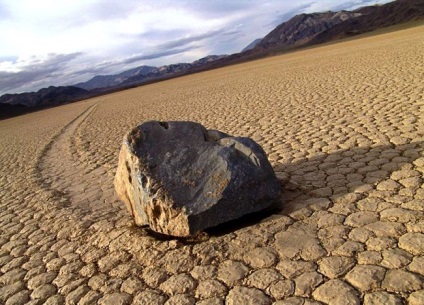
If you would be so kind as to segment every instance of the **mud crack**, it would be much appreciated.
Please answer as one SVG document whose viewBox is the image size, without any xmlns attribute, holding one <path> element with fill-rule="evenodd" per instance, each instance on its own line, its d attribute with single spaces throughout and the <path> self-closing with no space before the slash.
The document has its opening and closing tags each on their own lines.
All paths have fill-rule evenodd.
<svg viewBox="0 0 424 305">
<path fill-rule="evenodd" d="M 93 171 L 88 171 L 88 165 L 81 160 L 79 150 L 84 148 L 76 147 L 75 136 L 78 129 L 83 127 L 84 123 L 97 107 L 97 103 L 87 109 L 60 130 L 43 149 L 38 159 L 36 167 L 36 174 L 38 182 L 43 189 L 47 191 L 55 198 L 58 203 L 59 207 L 67 208 L 72 210 L 79 216 L 92 215 L 95 209 L 97 219 L 106 217 L 116 209 L 111 206 L 114 200 L 114 197 L 110 187 L 104 188 L 111 183 L 101 167 Z M 105 193 L 105 189 L 110 190 Z"/>
</svg>

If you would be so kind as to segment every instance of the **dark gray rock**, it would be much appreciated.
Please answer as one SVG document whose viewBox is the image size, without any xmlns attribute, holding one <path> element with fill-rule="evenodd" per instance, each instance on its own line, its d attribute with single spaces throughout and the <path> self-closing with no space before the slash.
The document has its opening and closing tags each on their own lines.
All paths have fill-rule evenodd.
<svg viewBox="0 0 424 305">
<path fill-rule="evenodd" d="M 176 236 L 188 236 L 200 230 L 220 224 L 269 207 L 280 196 L 280 185 L 270 164 L 262 148 L 250 138 L 229 136 L 216 130 L 208 130 L 198 123 L 190 122 L 164 122 L 150 121 L 136 127 L 125 136 L 119 158 L 119 162 L 115 180 L 115 190 L 133 216 L 137 225 L 149 225 L 152 230 L 161 233 Z"/>
</svg>

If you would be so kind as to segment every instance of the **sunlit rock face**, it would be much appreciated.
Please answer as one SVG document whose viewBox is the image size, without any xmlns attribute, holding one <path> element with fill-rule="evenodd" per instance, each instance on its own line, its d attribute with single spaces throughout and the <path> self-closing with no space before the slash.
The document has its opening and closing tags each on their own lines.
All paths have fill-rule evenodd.
<svg viewBox="0 0 424 305">
<path fill-rule="evenodd" d="M 208 130 L 200 124 L 192 122 L 166 122 L 150 121 L 136 127 L 125 135 L 120 154 L 118 167 L 115 179 L 115 190 L 134 218 L 136 225 L 148 225 L 153 230 L 159 233 L 176 236 L 188 236 L 200 230 L 220 224 L 269 207 L 280 197 L 280 185 L 263 149 L 250 138 L 240 137 L 233 137 L 215 130 Z"/>
</svg>

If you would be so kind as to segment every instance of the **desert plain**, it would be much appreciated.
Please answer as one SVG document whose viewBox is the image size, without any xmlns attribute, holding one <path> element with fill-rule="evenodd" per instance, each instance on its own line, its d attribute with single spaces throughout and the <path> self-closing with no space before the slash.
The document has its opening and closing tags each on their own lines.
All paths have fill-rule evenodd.
<svg viewBox="0 0 424 305">
<path fill-rule="evenodd" d="M 169 80 L 0 121 L 0 304 L 6 304 L 279 304 L 400 304 L 423 305 L 424 299 L 424 25 L 381 34 L 362 37 Z M 113 183 L 122 137 L 135 125 L 148 120 L 190 120 L 234 135 L 251 137 L 264 148 L 283 187 L 279 210 L 207 231 L 192 239 L 177 239 L 154 235 L 147 228 L 137 227 L 114 192 Z"/>
</svg>

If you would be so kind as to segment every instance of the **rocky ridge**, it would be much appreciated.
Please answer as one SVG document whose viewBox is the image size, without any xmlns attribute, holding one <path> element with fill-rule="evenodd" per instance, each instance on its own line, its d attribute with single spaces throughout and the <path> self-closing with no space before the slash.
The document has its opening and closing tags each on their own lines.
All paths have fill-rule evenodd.
<svg viewBox="0 0 424 305">
<path fill-rule="evenodd" d="M 41 89 L 36 92 L 16 94 L 6 94 L 0 97 L 0 104 L 19 105 L 30 107 L 41 106 L 39 107 L 48 106 L 52 106 L 58 104 L 62 104 L 82 98 L 87 97 L 89 92 L 81 88 L 76 87 L 72 86 L 59 86 L 61 87 L 49 86 L 51 87 Z"/>
<path fill-rule="evenodd" d="M 98 88 L 103 88 L 116 86 L 118 85 L 127 79 L 134 76 L 142 75 L 146 75 L 150 73 L 153 73 L 159 69 L 157 67 L 147 66 L 142 66 L 138 67 L 125 71 L 116 75 L 100 75 L 96 76 L 89 80 L 85 82 L 80 82 L 74 86 L 87 90 L 92 90 Z"/>
<path fill-rule="evenodd" d="M 283 23 L 278 26 L 261 40 L 251 52 L 255 53 L 262 52 L 266 50 L 286 50 L 340 39 L 372 31 L 381 28 L 424 18 L 424 2 L 420 0 L 398 0 L 382 5 L 376 5 L 363 7 L 353 11 L 325 12 L 321 13 L 303 14 L 298 15 Z"/>
<path fill-rule="evenodd" d="M 362 15 L 361 13 L 344 11 L 334 12 L 328 11 L 330 12 L 307 14 L 301 14 L 294 17 L 278 26 L 261 40 L 256 46 L 258 48 L 267 48 L 279 46 L 298 46 L 307 44 L 317 35 L 332 28 L 337 25 L 351 19 L 354 19 Z"/>
</svg>

